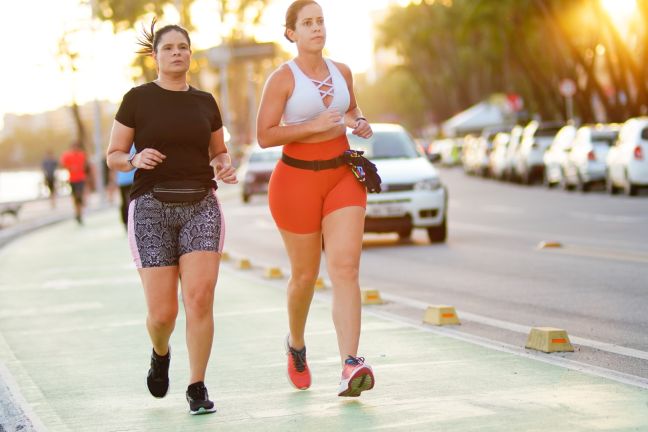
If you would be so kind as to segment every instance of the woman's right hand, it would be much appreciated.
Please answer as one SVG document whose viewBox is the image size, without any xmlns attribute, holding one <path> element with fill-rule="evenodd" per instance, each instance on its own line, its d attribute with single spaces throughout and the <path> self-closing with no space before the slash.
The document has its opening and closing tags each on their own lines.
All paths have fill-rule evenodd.
<svg viewBox="0 0 648 432">
<path fill-rule="evenodd" d="M 132 161 L 133 166 L 139 169 L 152 170 L 158 165 L 163 162 L 166 156 L 157 150 L 150 148 L 146 148 L 140 152 L 136 154 Z"/>
<path fill-rule="evenodd" d="M 316 117 L 312 120 L 313 133 L 319 133 L 327 131 L 343 124 L 342 121 L 343 117 L 336 108 L 329 108 L 323 112 Z"/>
</svg>

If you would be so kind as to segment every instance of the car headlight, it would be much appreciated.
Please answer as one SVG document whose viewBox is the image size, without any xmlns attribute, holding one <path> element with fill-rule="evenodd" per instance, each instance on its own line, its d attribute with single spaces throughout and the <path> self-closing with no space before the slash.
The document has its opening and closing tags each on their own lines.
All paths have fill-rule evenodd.
<svg viewBox="0 0 648 432">
<path fill-rule="evenodd" d="M 428 190 L 430 191 L 439 189 L 441 186 L 440 178 L 436 177 L 428 178 L 421 180 L 414 185 L 414 190 Z"/>
</svg>

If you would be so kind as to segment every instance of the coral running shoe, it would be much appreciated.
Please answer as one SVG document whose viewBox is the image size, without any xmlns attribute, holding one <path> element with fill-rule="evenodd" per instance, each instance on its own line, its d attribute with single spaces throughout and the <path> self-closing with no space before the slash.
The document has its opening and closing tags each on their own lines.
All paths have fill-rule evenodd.
<svg viewBox="0 0 648 432">
<path fill-rule="evenodd" d="M 375 381 L 371 366 L 367 365 L 363 357 L 354 357 L 349 355 L 345 362 L 338 391 L 338 396 L 345 397 L 356 397 L 360 396 L 361 392 L 372 389 Z"/>
<path fill-rule="evenodd" d="M 285 343 L 287 358 L 287 374 L 289 382 L 297 389 L 301 390 L 305 390 L 309 388 L 311 384 L 311 376 L 306 359 L 306 346 L 300 350 L 296 350 L 289 345 L 289 335 L 287 335 Z"/>
</svg>

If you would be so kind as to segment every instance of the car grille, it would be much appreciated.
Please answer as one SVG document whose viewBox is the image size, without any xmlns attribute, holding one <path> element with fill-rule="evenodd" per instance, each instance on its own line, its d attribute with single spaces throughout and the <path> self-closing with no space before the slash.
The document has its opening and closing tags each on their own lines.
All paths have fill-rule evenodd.
<svg viewBox="0 0 648 432">
<path fill-rule="evenodd" d="M 414 183 L 393 183 L 391 184 L 382 184 L 381 186 L 383 190 L 383 192 L 392 192 L 409 191 L 414 189 Z"/>
</svg>

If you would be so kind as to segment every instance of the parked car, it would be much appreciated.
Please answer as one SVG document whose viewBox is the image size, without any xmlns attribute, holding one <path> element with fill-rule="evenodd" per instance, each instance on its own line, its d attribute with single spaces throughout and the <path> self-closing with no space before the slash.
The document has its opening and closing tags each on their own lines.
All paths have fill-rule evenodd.
<svg viewBox="0 0 648 432">
<path fill-rule="evenodd" d="M 493 149 L 490 154 L 489 161 L 489 170 L 492 177 L 501 180 L 505 178 L 506 161 L 507 151 L 511 138 L 511 134 L 506 132 L 499 132 L 495 137 L 493 141 Z"/>
<path fill-rule="evenodd" d="M 516 173 L 524 184 L 532 184 L 537 180 L 544 178 L 544 163 L 543 158 L 545 150 L 551 143 L 562 125 L 554 123 L 543 123 L 533 120 L 523 129 L 522 140 L 516 158 Z"/>
<path fill-rule="evenodd" d="M 621 128 L 618 139 L 608 152 L 606 159 L 607 168 L 606 179 L 607 188 L 610 193 L 614 193 L 621 187 L 627 195 L 636 195 L 639 189 L 648 187 L 648 117 L 639 117 L 627 120 Z"/>
<path fill-rule="evenodd" d="M 610 148 L 617 140 L 620 128 L 619 124 L 600 124 L 598 125 L 586 125 L 578 129 L 575 139 L 564 170 L 565 183 L 568 188 L 574 186 L 583 191 L 588 191 L 594 183 L 605 183 L 606 175 L 606 159 Z"/>
<path fill-rule="evenodd" d="M 568 124 L 561 128 L 556 135 L 551 144 L 546 150 L 543 157 L 544 165 L 544 184 L 550 188 L 560 183 L 566 189 L 570 187 L 566 179 L 565 172 L 567 168 L 569 154 L 572 150 L 572 146 L 577 133 L 577 129 L 575 125 Z"/>
<path fill-rule="evenodd" d="M 452 166 L 458 164 L 460 159 L 459 147 L 454 139 L 450 138 L 446 138 L 444 139 L 438 139 L 431 142 L 427 149 L 427 154 L 438 154 L 440 158 L 440 163 L 445 166 Z"/>
<path fill-rule="evenodd" d="M 282 153 L 281 147 L 273 147 L 265 149 L 259 147 L 258 145 L 254 144 L 251 149 L 244 157 L 239 169 L 241 175 L 238 177 L 243 179 L 242 186 L 242 199 L 244 203 L 248 203 L 253 195 L 260 194 L 266 194 L 268 190 L 268 185 L 272 172 Z"/>
<path fill-rule="evenodd" d="M 516 181 L 519 179 L 519 175 L 516 170 L 519 146 L 521 141 L 524 128 L 520 125 L 516 125 L 511 129 L 505 157 L 504 167 L 504 171 L 503 175 L 506 180 L 512 181 Z"/>
<path fill-rule="evenodd" d="M 409 238 L 414 228 L 425 228 L 431 242 L 444 242 L 447 237 L 447 211 L 448 193 L 440 179 L 437 171 L 425 154 L 419 150 L 410 135 L 402 126 L 394 124 L 372 124 L 373 136 L 367 140 L 347 132 L 351 148 L 365 151 L 365 156 L 375 163 L 382 180 L 382 193 L 368 195 L 365 224 L 365 232 L 396 232 L 401 239 Z"/>
</svg>

